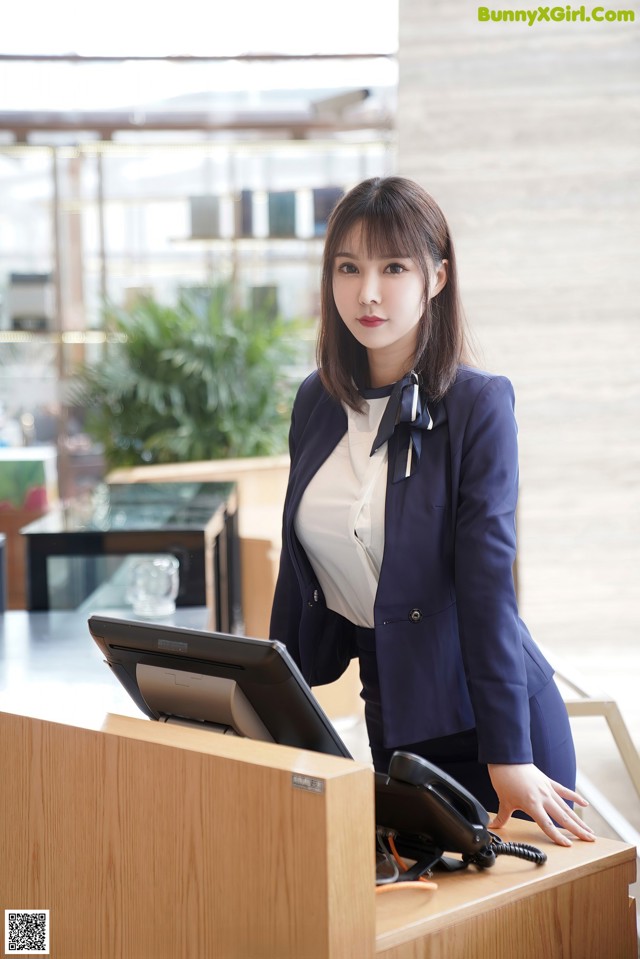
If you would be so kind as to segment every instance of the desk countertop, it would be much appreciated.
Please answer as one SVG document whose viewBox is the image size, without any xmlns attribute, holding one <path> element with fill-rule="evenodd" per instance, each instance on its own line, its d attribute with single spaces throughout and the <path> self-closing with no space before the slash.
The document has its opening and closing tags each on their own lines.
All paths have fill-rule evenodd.
<svg viewBox="0 0 640 959">
<path fill-rule="evenodd" d="M 506 841 L 532 844 L 547 853 L 547 862 L 540 866 L 522 860 L 504 856 L 498 857 L 493 867 L 481 871 L 473 867 L 456 873 L 434 872 L 433 879 L 439 888 L 431 892 L 415 889 L 392 891 L 376 896 L 376 951 L 382 952 L 426 934 L 448 928 L 462 921 L 481 916 L 498 905 L 502 907 L 537 892 L 553 889 L 561 884 L 587 877 L 602 869 L 622 865 L 629 885 L 636 879 L 636 850 L 632 846 L 599 837 L 594 843 L 575 840 L 571 847 L 560 847 L 545 836 L 534 823 L 511 819 L 507 826 L 500 830 L 500 837 Z M 589 917 L 585 915 L 583 922 L 588 923 Z"/>
</svg>

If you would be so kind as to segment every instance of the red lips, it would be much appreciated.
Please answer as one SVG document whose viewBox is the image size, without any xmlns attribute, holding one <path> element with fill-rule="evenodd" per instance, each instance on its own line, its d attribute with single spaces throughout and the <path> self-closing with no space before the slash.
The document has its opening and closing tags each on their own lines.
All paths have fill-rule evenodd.
<svg viewBox="0 0 640 959">
<path fill-rule="evenodd" d="M 362 316 L 357 318 L 358 322 L 362 325 L 369 328 L 376 327 L 386 322 L 383 318 L 374 315 L 372 316 Z"/>
</svg>

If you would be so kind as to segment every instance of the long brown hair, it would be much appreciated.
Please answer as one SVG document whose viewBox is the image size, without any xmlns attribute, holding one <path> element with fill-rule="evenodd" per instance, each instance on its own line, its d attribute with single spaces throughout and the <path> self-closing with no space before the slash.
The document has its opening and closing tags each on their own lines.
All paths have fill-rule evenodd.
<svg viewBox="0 0 640 959">
<path fill-rule="evenodd" d="M 334 260 L 348 233 L 357 225 L 361 225 L 363 240 L 368 256 L 395 256 L 412 259 L 419 267 L 424 277 L 425 290 L 429 289 L 431 272 L 444 258 L 448 261 L 446 285 L 426 305 L 418 327 L 418 339 L 413 368 L 420 375 L 424 390 L 430 399 L 442 398 L 452 383 L 465 352 L 465 323 L 459 296 L 455 254 L 446 219 L 433 198 L 415 182 L 396 176 L 366 179 L 348 192 L 339 202 L 329 218 L 324 250 L 321 292 L 321 319 L 317 347 L 317 358 L 321 379 L 328 392 L 354 409 L 361 409 L 362 401 L 358 390 L 369 386 L 369 370 L 366 350 L 353 336 L 342 321 L 336 307 L 333 295 Z"/>
</svg>

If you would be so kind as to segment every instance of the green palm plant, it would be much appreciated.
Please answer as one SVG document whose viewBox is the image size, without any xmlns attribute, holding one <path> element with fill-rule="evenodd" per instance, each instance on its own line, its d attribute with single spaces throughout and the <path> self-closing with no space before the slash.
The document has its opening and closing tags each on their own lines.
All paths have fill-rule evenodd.
<svg viewBox="0 0 640 959">
<path fill-rule="evenodd" d="M 129 310 L 111 307 L 107 311 L 107 327 L 111 334 L 99 362 L 77 368 L 70 387 L 71 403 L 87 409 L 86 431 L 103 445 L 107 468 L 144 464 L 270 455 L 285 451 L 293 386 L 287 371 L 301 358 L 302 322 L 231 308 L 228 289 L 213 289 L 207 297 L 185 291 L 174 308 L 162 305 L 151 298 L 143 298 Z"/>
</svg>

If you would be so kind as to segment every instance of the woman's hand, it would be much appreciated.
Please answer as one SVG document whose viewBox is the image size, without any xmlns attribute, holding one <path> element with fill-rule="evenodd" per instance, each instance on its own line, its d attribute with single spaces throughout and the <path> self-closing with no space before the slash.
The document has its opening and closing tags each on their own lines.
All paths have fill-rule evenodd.
<svg viewBox="0 0 640 959">
<path fill-rule="evenodd" d="M 575 792 L 550 779 L 533 764 L 489 764 L 488 769 L 492 784 L 498 796 L 499 806 L 497 814 L 488 827 L 497 829 L 504 826 L 514 811 L 519 810 L 530 816 L 550 839 L 559 845 L 570 846 L 571 842 L 554 823 L 571 832 L 580 840 L 593 841 L 595 837 L 591 828 L 584 824 L 564 800 L 571 800 L 581 806 L 588 806 L 587 801 Z"/>
</svg>

